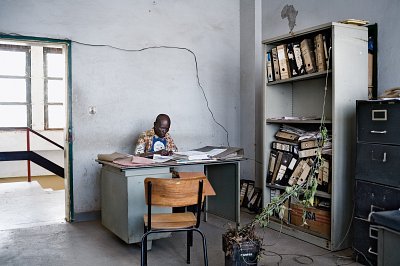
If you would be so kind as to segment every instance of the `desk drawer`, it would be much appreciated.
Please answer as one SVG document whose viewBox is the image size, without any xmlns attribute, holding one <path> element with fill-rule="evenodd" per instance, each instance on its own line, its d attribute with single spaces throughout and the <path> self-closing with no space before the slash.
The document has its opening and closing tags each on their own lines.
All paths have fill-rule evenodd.
<svg viewBox="0 0 400 266">
<path fill-rule="evenodd" d="M 400 205 L 400 189 L 391 187 L 358 180 L 356 180 L 356 190 L 355 194 L 356 198 L 355 207 L 355 216 L 363 219 L 367 219 L 371 211 L 377 211 L 392 210 L 399 209 Z"/>
<path fill-rule="evenodd" d="M 400 187 L 400 146 L 374 144 L 358 143 L 357 146 L 356 171 L 356 179 L 364 180 L 386 185 L 397 187 Z"/>
<path fill-rule="evenodd" d="M 357 101 L 357 141 L 366 142 L 400 145 L 400 127 L 399 123 L 400 119 L 400 101 L 396 100 L 392 100 L 388 101 Z"/>
</svg>

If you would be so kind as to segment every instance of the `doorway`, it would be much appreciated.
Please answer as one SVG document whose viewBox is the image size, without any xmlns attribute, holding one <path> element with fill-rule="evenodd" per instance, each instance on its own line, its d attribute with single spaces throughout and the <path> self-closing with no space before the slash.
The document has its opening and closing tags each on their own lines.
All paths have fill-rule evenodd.
<svg viewBox="0 0 400 266">
<path fill-rule="evenodd" d="M 0 152 L 4 155 L 0 161 L 0 192 L 1 196 L 0 209 L 15 217 L 15 226 L 25 225 L 30 218 L 31 225 L 59 221 L 73 221 L 72 172 L 72 147 L 71 136 L 72 132 L 71 113 L 71 41 L 44 38 L 1 35 L 0 40 L 0 115 Z M 19 161 L 16 155 L 23 155 Z M 38 159 L 47 163 L 39 163 Z M 58 171 L 54 171 L 54 167 L 58 167 Z M 8 160 L 4 158 L 7 153 Z"/>
</svg>

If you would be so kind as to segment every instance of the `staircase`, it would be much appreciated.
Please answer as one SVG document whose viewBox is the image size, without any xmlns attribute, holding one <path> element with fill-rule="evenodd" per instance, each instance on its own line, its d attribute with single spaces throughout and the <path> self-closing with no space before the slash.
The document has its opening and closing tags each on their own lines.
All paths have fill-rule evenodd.
<svg viewBox="0 0 400 266">
<path fill-rule="evenodd" d="M 27 134 L 27 150 L 25 151 L 0 152 L 0 161 L 13 161 L 28 160 L 28 179 L 30 182 L 30 163 L 31 161 L 60 177 L 64 178 L 64 168 L 58 165 L 35 152 L 30 150 L 30 131 L 50 143 L 56 146 L 61 149 L 65 149 L 62 146 L 44 136 L 28 127 L 25 128 L 18 128 L 18 130 L 26 130 Z M 8 130 L 12 130 L 10 127 Z"/>
<path fill-rule="evenodd" d="M 64 178 L 64 168 L 63 168 L 33 151 L 15 151 L 11 152 L 0 152 L 0 161 L 11 161 L 28 160 L 33 162 L 51 172 L 63 178 Z"/>
</svg>

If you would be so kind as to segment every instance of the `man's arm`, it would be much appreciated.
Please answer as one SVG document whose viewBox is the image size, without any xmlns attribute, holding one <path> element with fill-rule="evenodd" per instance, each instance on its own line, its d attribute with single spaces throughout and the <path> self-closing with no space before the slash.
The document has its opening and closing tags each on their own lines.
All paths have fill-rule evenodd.
<svg viewBox="0 0 400 266">
<path fill-rule="evenodd" d="M 166 150 L 170 153 L 170 156 L 173 152 L 177 152 L 178 150 L 172 138 L 168 133 L 166 136 L 167 144 Z"/>
<path fill-rule="evenodd" d="M 146 135 L 144 131 L 143 133 L 139 135 L 136 145 L 134 153 L 137 156 L 144 156 L 146 152 L 146 141 L 145 139 Z"/>
</svg>

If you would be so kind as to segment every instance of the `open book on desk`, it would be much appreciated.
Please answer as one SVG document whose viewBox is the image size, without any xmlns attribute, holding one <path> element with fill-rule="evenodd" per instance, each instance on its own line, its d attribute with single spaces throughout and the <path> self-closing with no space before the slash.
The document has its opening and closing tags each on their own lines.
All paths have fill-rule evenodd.
<svg viewBox="0 0 400 266">
<path fill-rule="evenodd" d="M 211 158 L 223 160 L 224 159 L 230 159 L 243 158 L 244 154 L 244 152 L 243 148 L 235 147 L 225 147 L 219 146 L 221 147 L 215 146 L 207 146 L 197 149 L 194 150 L 197 151 L 203 152 L 209 155 L 210 157 Z"/>
</svg>

